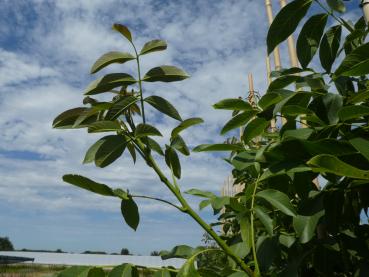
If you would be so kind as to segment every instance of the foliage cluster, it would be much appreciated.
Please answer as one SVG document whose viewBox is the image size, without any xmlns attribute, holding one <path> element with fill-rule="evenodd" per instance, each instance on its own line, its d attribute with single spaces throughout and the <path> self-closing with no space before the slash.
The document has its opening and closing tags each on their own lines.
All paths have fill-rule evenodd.
<svg viewBox="0 0 369 277">
<path fill-rule="evenodd" d="M 187 156 L 191 153 L 180 133 L 189 127 L 202 122 L 199 118 L 182 119 L 175 107 L 161 96 L 151 95 L 144 98 L 143 83 L 179 81 L 188 78 L 187 73 L 177 67 L 165 65 L 153 68 L 141 77 L 140 58 L 149 53 L 166 49 L 166 43 L 160 39 L 147 42 L 138 53 L 131 33 L 125 25 L 115 24 L 112 28 L 124 36 L 133 47 L 134 53 L 110 52 L 100 57 L 92 67 L 91 73 L 95 73 L 112 63 L 125 63 L 132 60 L 137 62 L 137 77 L 124 73 L 110 73 L 91 83 L 86 90 L 83 102 L 87 107 L 80 107 L 64 112 L 55 119 L 53 124 L 54 128 L 87 128 L 89 133 L 106 132 L 113 133 L 100 139 L 88 149 L 83 163 L 94 162 L 97 167 L 106 167 L 127 151 L 135 162 L 138 155 L 156 172 L 160 181 L 173 193 L 179 204 L 146 195 L 136 195 L 119 188 L 115 189 L 82 176 L 69 174 L 63 177 L 64 181 L 95 193 L 121 199 L 121 210 L 126 223 L 135 230 L 139 223 L 139 211 L 134 199 L 143 198 L 155 200 L 167 204 L 192 217 L 216 243 L 217 247 L 192 247 L 181 245 L 161 254 L 162 258 L 181 257 L 188 259 L 180 270 L 168 268 L 157 269 L 155 276 L 354 276 L 369 276 L 369 226 L 362 224 L 360 214 L 368 212 L 369 200 L 369 82 L 367 76 L 369 72 L 369 44 L 365 41 L 369 29 L 362 17 L 354 23 L 344 20 L 339 14 L 345 12 L 345 4 L 340 0 L 327 0 L 325 5 L 318 0 L 293 0 L 279 12 L 269 30 L 267 38 L 268 54 L 292 34 L 308 14 L 297 39 L 296 50 L 301 67 L 284 69 L 272 73 L 273 81 L 255 106 L 241 99 L 225 99 L 215 104 L 214 108 L 232 111 L 232 117 L 224 126 L 220 133 L 225 134 L 237 128 L 244 128 L 241 140 L 234 139 L 226 143 L 200 145 L 192 151 L 225 151 L 230 153 L 229 163 L 234 167 L 232 172 L 237 184 L 244 186 L 243 192 L 233 196 L 219 196 L 213 193 L 195 189 L 185 192 L 202 198 L 200 209 L 210 206 L 219 217 L 218 225 L 223 225 L 224 234 L 220 235 L 191 208 L 184 197 L 179 184 L 181 173 L 180 155 Z M 163 147 L 152 137 L 161 136 L 160 130 L 146 122 L 145 105 L 150 105 L 162 113 L 178 121 L 178 125 L 172 130 L 168 143 Z M 65 271 L 59 276 L 105 276 L 100 268 L 75 267 Z M 207 252 L 220 252 L 227 257 L 221 265 L 201 263 L 196 268 L 195 261 Z M 113 269 L 108 276 L 137 276 L 137 267 L 126 263 Z M 110 102 L 99 101 L 90 96 L 108 92 L 114 94 Z M 270 121 L 281 117 L 285 119 L 286 123 L 277 130 L 270 129 Z M 163 158 L 172 175 L 167 178 L 155 160 Z M 317 53 L 321 64 L 314 69 L 309 66 Z M 319 6 L 322 13 L 311 15 L 313 5 Z M 334 23 L 327 27 L 329 17 Z"/>
</svg>

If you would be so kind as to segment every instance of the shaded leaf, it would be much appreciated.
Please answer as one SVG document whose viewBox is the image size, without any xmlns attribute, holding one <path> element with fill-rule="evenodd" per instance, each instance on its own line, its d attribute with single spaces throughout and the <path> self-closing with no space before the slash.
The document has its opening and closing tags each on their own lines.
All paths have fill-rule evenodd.
<svg viewBox="0 0 369 277">
<path fill-rule="evenodd" d="M 129 197 L 129 199 L 122 199 L 121 204 L 121 212 L 125 221 L 132 229 L 136 231 L 139 223 L 140 218 L 139 215 L 138 207 L 137 205 L 132 198 L 133 197 Z"/>
<path fill-rule="evenodd" d="M 172 170 L 174 175 L 179 179 L 181 178 L 181 167 L 179 159 L 177 154 L 175 150 L 171 147 L 167 147 L 165 153 L 165 159 L 166 163 L 171 170 Z"/>
<path fill-rule="evenodd" d="M 115 195 L 111 188 L 104 184 L 99 183 L 95 182 L 90 179 L 80 175 L 79 175 L 68 174 L 63 176 L 63 181 L 76 186 L 95 193 L 106 196 L 115 196 Z"/>
<path fill-rule="evenodd" d="M 225 124 L 221 131 L 222 136 L 223 135 L 228 132 L 234 129 L 242 126 L 246 124 L 252 117 L 256 115 L 257 111 L 253 110 L 249 110 L 235 116 Z"/>
<path fill-rule="evenodd" d="M 368 106 L 360 105 L 353 105 L 351 106 L 345 106 L 338 111 L 338 115 L 340 119 L 340 120 L 344 121 L 361 118 L 361 117 L 369 115 L 369 108 Z"/>
<path fill-rule="evenodd" d="M 257 197 L 262 198 L 268 202 L 273 206 L 279 210 L 287 215 L 292 216 L 296 216 L 296 212 L 290 201 L 289 197 L 285 194 L 277 190 L 271 189 L 267 189 L 261 191 L 256 194 Z"/>
<path fill-rule="evenodd" d="M 105 119 L 113 120 L 116 119 L 123 113 L 127 110 L 138 101 L 138 98 L 134 96 L 125 96 L 127 97 L 123 97 L 113 103 L 112 107 L 110 108 L 105 117 Z"/>
<path fill-rule="evenodd" d="M 139 277 L 138 271 L 136 267 L 134 265 L 130 264 L 123 264 L 113 268 L 109 273 L 108 277 Z"/>
<path fill-rule="evenodd" d="M 212 106 L 216 109 L 233 110 L 252 110 L 252 106 L 247 102 L 241 99 L 223 99 Z"/>
<path fill-rule="evenodd" d="M 207 198 L 212 198 L 217 196 L 214 193 L 206 191 L 204 191 L 197 189 L 191 189 L 187 191 L 185 191 L 185 193 L 190 194 L 196 196 Z"/>
<path fill-rule="evenodd" d="M 358 47 L 345 57 L 341 64 L 338 68 L 334 73 L 334 76 L 337 77 L 340 75 L 347 76 L 358 76 L 365 75 L 369 73 L 369 42 Z"/>
<path fill-rule="evenodd" d="M 162 136 L 162 135 L 159 130 L 158 131 L 155 127 L 148 124 L 144 124 L 142 123 L 138 125 L 137 126 L 135 130 L 135 137 L 140 138 L 140 137 L 151 136 Z"/>
<path fill-rule="evenodd" d="M 282 89 L 295 82 L 299 80 L 301 80 L 301 78 L 300 76 L 292 75 L 284 75 L 286 76 L 282 76 L 276 79 L 271 82 L 268 88 L 268 93 L 272 92 L 276 90 Z"/>
<path fill-rule="evenodd" d="M 88 130 L 89 133 L 105 132 L 116 131 L 114 132 L 120 131 L 122 130 L 120 124 L 116 121 L 98 121 L 89 125 Z"/>
<path fill-rule="evenodd" d="M 200 118 L 190 118 L 181 122 L 178 126 L 173 129 L 171 133 L 171 137 L 175 137 L 176 136 L 182 131 L 194 125 L 195 125 L 205 122 Z"/>
<path fill-rule="evenodd" d="M 299 215 L 293 218 L 293 225 L 301 243 L 306 243 L 310 241 L 313 237 L 314 236 L 319 219 L 324 215 L 324 211 L 321 211 L 311 216 L 307 216 Z"/>
<path fill-rule="evenodd" d="M 125 138 L 123 136 L 119 135 L 111 135 L 103 138 L 100 140 L 103 140 L 101 144 L 98 147 L 95 154 L 95 165 L 102 168 L 107 166 L 113 162 L 120 157 L 123 153 L 125 149 L 127 142 Z"/>
<path fill-rule="evenodd" d="M 124 52 L 113 51 L 105 54 L 100 57 L 94 64 L 91 69 L 90 73 L 92 74 L 97 72 L 103 68 L 109 65 L 109 64 L 116 63 L 122 64 L 128 61 L 135 59 L 135 57 L 128 53 Z"/>
<path fill-rule="evenodd" d="M 114 24 L 112 28 L 120 33 L 128 40 L 131 42 L 132 42 L 132 37 L 131 33 L 128 28 L 124 25 L 120 24 Z"/>
<path fill-rule="evenodd" d="M 164 268 L 162 269 L 161 269 L 155 272 L 153 276 L 154 277 L 171 277 L 170 271 L 168 269 Z"/>
<path fill-rule="evenodd" d="M 75 108 L 65 111 L 57 116 L 54 120 L 52 126 L 54 128 L 63 129 L 70 128 L 74 128 L 74 125 L 76 121 L 79 117 L 87 112 L 91 111 L 90 110 L 89 108 L 77 107 L 79 108 Z M 88 117 L 77 126 L 78 127 L 84 127 L 90 123 L 95 121 L 97 117 L 93 114 L 92 117 Z"/>
<path fill-rule="evenodd" d="M 369 161 L 369 141 L 359 137 L 349 140 L 350 144 L 361 154 Z"/>
<path fill-rule="evenodd" d="M 150 96 L 144 99 L 144 101 L 148 103 L 155 108 L 161 112 L 177 120 L 182 121 L 182 119 L 175 107 L 168 101 L 165 99 L 161 97 L 157 96 Z"/>
<path fill-rule="evenodd" d="M 302 18 L 304 17 L 312 3 L 312 0 L 296 0 L 289 3 L 283 8 L 280 11 L 276 16 L 271 25 L 268 31 L 267 37 L 268 55 L 272 52 L 277 45 L 285 40 L 294 32 Z"/>
<path fill-rule="evenodd" d="M 137 82 L 131 75 L 124 73 L 110 73 L 96 80 L 91 82 L 86 89 L 84 93 L 86 95 L 92 95 L 111 91 L 113 89 L 122 86 L 126 86 L 131 85 Z"/>
<path fill-rule="evenodd" d="M 141 48 L 140 55 L 142 55 L 147 54 L 153 52 L 165 50 L 167 47 L 167 45 L 165 41 L 164 40 L 160 40 L 156 39 L 157 40 L 153 40 L 146 43 L 145 44 L 142 49 Z"/>
<path fill-rule="evenodd" d="M 156 141 L 149 137 L 147 137 L 146 140 L 148 147 L 156 152 L 161 155 L 164 156 L 164 152 L 163 151 L 161 148 L 161 147 Z"/>
<path fill-rule="evenodd" d="M 304 25 L 298 37 L 296 51 L 297 49 L 297 55 L 301 65 L 304 68 L 306 68 L 313 58 L 315 54 L 318 49 L 320 41 L 324 31 L 325 26 L 327 22 L 328 16 L 327 14 L 317 14 L 310 17 Z"/>
<path fill-rule="evenodd" d="M 196 255 L 192 256 L 194 257 L 189 258 L 181 268 L 177 275 L 177 277 L 201 277 L 199 273 L 197 271 L 195 265 Z"/>
<path fill-rule="evenodd" d="M 342 161 L 333 155 L 321 154 L 310 159 L 307 163 L 310 166 L 312 166 L 312 170 L 316 172 L 325 173 L 332 173 L 338 176 L 344 176 L 359 179 L 369 179 L 369 171 L 359 169 L 348 164 Z"/>
<path fill-rule="evenodd" d="M 179 135 L 178 135 L 175 137 L 170 139 L 171 143 L 170 145 L 177 150 L 183 154 L 187 156 L 191 155 L 190 154 L 190 152 L 185 142 L 181 136 Z"/>
<path fill-rule="evenodd" d="M 249 143 L 252 139 L 262 134 L 269 125 L 271 123 L 263 118 L 256 117 L 258 118 L 253 119 L 245 128 L 243 132 L 242 138 L 245 144 Z"/>
<path fill-rule="evenodd" d="M 156 81 L 167 82 L 180 81 L 185 79 L 189 77 L 189 75 L 181 69 L 178 68 L 174 66 L 164 65 L 162 66 L 153 68 L 148 71 L 145 75 L 142 80 L 148 82 L 158 82 Z"/>
<path fill-rule="evenodd" d="M 254 211 L 256 215 L 262 223 L 266 229 L 268 234 L 271 236 L 273 235 L 273 221 L 269 216 L 261 207 L 257 206 L 255 206 L 254 209 Z"/>
<path fill-rule="evenodd" d="M 238 144 L 203 144 L 196 146 L 193 150 L 194 152 L 198 152 L 217 151 L 239 151 L 244 149 L 242 145 Z"/>
<path fill-rule="evenodd" d="M 341 38 L 342 29 L 341 25 L 337 25 L 330 28 L 323 36 L 319 49 L 319 55 L 322 67 L 329 73 L 331 72 L 331 69 L 334 62 L 337 56 L 338 51 L 339 49 Z"/>
<path fill-rule="evenodd" d="M 342 0 L 326 0 L 326 1 L 330 8 L 338 12 L 343 13 L 346 11 L 346 8 Z"/>
<path fill-rule="evenodd" d="M 258 106 L 262 109 L 264 110 L 272 105 L 276 104 L 277 103 L 281 100 L 283 99 L 283 97 L 276 93 L 270 92 L 265 94 L 264 94 L 258 102 Z"/>
</svg>

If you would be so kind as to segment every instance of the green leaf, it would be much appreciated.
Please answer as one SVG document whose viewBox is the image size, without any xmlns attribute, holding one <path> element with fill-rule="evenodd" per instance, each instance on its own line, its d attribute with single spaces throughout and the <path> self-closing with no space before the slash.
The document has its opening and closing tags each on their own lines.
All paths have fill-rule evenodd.
<svg viewBox="0 0 369 277">
<path fill-rule="evenodd" d="M 144 99 L 144 101 L 148 103 L 155 108 L 161 112 L 177 120 L 182 121 L 182 119 L 175 107 L 168 101 L 165 99 L 161 97 L 157 96 L 150 96 Z"/>
<path fill-rule="evenodd" d="M 163 156 L 164 156 L 164 152 L 162 150 L 160 145 L 154 140 L 149 137 L 146 138 L 146 139 L 148 147 L 159 154 Z"/>
<path fill-rule="evenodd" d="M 281 100 L 283 99 L 283 97 L 277 93 L 270 92 L 265 94 L 264 94 L 258 102 L 258 105 L 261 109 L 265 110 L 272 105 L 276 104 L 277 103 Z"/>
<path fill-rule="evenodd" d="M 197 271 L 195 265 L 196 255 L 194 255 L 185 262 L 185 263 L 181 268 L 177 275 L 177 277 L 201 277 L 199 273 Z"/>
<path fill-rule="evenodd" d="M 172 171 L 175 176 L 179 179 L 181 178 L 181 167 L 179 159 L 177 154 L 175 150 L 171 147 L 167 147 L 165 153 L 165 159 L 166 163 L 168 166 Z"/>
<path fill-rule="evenodd" d="M 368 106 L 360 105 L 353 105 L 351 106 L 345 106 L 338 111 L 338 115 L 341 121 L 345 121 L 349 120 L 356 119 L 360 118 L 364 116 L 368 116 L 369 114 L 369 108 Z"/>
<path fill-rule="evenodd" d="M 84 93 L 86 95 L 92 95 L 111 91 L 113 89 L 118 87 L 123 86 L 131 85 L 137 82 L 131 75 L 124 73 L 110 73 L 94 81 L 92 81 L 86 89 Z"/>
<path fill-rule="evenodd" d="M 282 138 L 284 139 L 289 138 L 295 138 L 299 139 L 306 140 L 310 137 L 313 132 L 314 134 L 314 130 L 309 128 L 299 128 L 301 129 L 290 130 L 286 130 L 283 134 Z"/>
<path fill-rule="evenodd" d="M 185 193 L 196 196 L 207 198 L 212 198 L 217 196 L 214 193 L 206 191 L 204 191 L 197 189 L 191 189 L 187 191 L 185 191 Z"/>
<path fill-rule="evenodd" d="M 162 66 L 153 68 L 148 71 L 145 75 L 142 80 L 148 82 L 158 82 L 156 81 L 167 82 L 180 81 L 185 79 L 189 77 L 189 75 L 184 71 L 183 70 L 176 67 L 174 66 L 164 65 Z"/>
<path fill-rule="evenodd" d="M 253 117 L 257 114 L 257 111 L 253 110 L 249 110 L 235 116 L 225 124 L 221 131 L 222 136 L 223 135 L 228 132 L 236 128 L 240 127 L 244 125 Z"/>
<path fill-rule="evenodd" d="M 113 51 L 105 54 L 100 57 L 94 64 L 91 69 L 90 73 L 92 74 L 97 72 L 103 68 L 109 65 L 109 64 L 116 63 L 122 64 L 128 61 L 135 59 L 136 58 L 129 53 L 123 52 Z"/>
<path fill-rule="evenodd" d="M 294 32 L 302 18 L 305 16 L 308 10 L 312 3 L 312 0 L 296 0 L 286 5 L 276 16 L 271 25 L 268 31 L 267 37 L 268 55 L 272 52 L 276 46 L 285 40 Z"/>
<path fill-rule="evenodd" d="M 286 76 L 282 76 L 272 81 L 268 88 L 268 93 L 272 92 L 276 90 L 282 89 L 295 82 L 299 80 L 301 80 L 301 78 L 300 76 L 292 75 L 284 75 Z"/>
<path fill-rule="evenodd" d="M 105 141 L 105 137 L 100 139 L 91 146 L 87 151 L 85 155 L 85 157 L 83 161 L 83 164 L 94 162 L 95 160 L 96 153 L 97 151 L 104 142 Z"/>
<path fill-rule="evenodd" d="M 127 144 L 127 148 L 129 152 L 131 155 L 132 159 L 135 164 L 136 160 L 136 151 L 133 143 L 131 142 Z"/>
<path fill-rule="evenodd" d="M 273 221 L 269 216 L 262 208 L 263 207 L 255 206 L 254 209 L 254 211 L 256 215 L 262 223 L 266 229 L 268 234 L 271 236 L 273 235 Z"/>
<path fill-rule="evenodd" d="M 239 219 L 240 225 L 240 230 L 242 241 L 247 245 L 245 246 L 249 249 L 251 249 L 252 245 L 252 233 L 250 221 L 249 217 L 244 216 Z"/>
<path fill-rule="evenodd" d="M 114 189 L 113 191 L 115 196 L 119 197 L 120 199 L 129 200 L 129 196 L 127 192 L 123 190 L 118 188 L 119 189 Z"/>
<path fill-rule="evenodd" d="M 208 199 L 204 200 L 199 203 L 199 210 L 201 210 L 205 208 L 206 207 L 211 204 L 211 201 Z"/>
<path fill-rule="evenodd" d="M 341 25 L 337 25 L 330 28 L 323 36 L 319 49 L 319 55 L 321 64 L 324 69 L 329 73 L 331 72 L 331 69 L 334 62 L 337 56 L 337 54 L 339 49 L 341 38 L 342 29 Z"/>
<path fill-rule="evenodd" d="M 252 106 L 247 102 L 241 99 L 223 99 L 212 106 L 216 109 L 233 110 L 252 110 Z"/>
<path fill-rule="evenodd" d="M 147 54 L 153 52 L 165 50 L 167 47 L 167 45 L 165 41 L 164 40 L 160 40 L 156 39 L 157 40 L 153 40 L 146 43 L 145 44 L 142 49 L 141 48 L 140 55 L 142 55 Z"/>
<path fill-rule="evenodd" d="M 263 118 L 256 117 L 258 118 L 253 119 L 245 128 L 242 135 L 244 143 L 248 143 L 254 138 L 262 134 L 269 125 L 271 123 Z"/>
<path fill-rule="evenodd" d="M 173 129 L 171 133 L 171 137 L 175 137 L 176 136 L 182 131 L 194 125 L 195 125 L 205 122 L 200 118 L 189 118 L 180 123 L 177 127 Z"/>
<path fill-rule="evenodd" d="M 210 199 L 211 203 L 212 206 L 215 211 L 219 211 L 226 205 L 230 204 L 230 197 L 226 196 L 222 196 L 220 197 L 214 197 Z"/>
<path fill-rule="evenodd" d="M 190 154 L 190 152 L 185 142 L 181 136 L 179 135 L 178 135 L 175 137 L 170 139 L 171 143 L 170 145 L 177 150 L 183 154 L 187 156 L 191 155 Z"/>
<path fill-rule="evenodd" d="M 119 135 L 111 135 L 103 138 L 100 140 L 103 140 L 101 144 L 96 151 L 95 156 L 95 165 L 102 168 L 107 166 L 113 162 L 120 157 L 123 153 L 126 147 L 127 142 L 125 138 L 123 136 Z"/>
<path fill-rule="evenodd" d="M 279 210 L 287 215 L 292 216 L 296 216 L 296 212 L 290 201 L 289 197 L 285 194 L 277 190 L 271 189 L 267 189 L 261 191 L 256 194 L 257 197 L 262 198 L 268 202 L 273 206 Z"/>
<path fill-rule="evenodd" d="M 114 24 L 112 28 L 113 28 L 113 30 L 117 31 L 122 34 L 125 38 L 131 42 L 132 42 L 132 37 L 131 33 L 128 28 L 124 25 L 120 24 Z"/>
<path fill-rule="evenodd" d="M 168 269 L 164 268 L 162 269 L 161 269 L 155 272 L 153 276 L 154 277 L 171 277 L 170 271 Z"/>
<path fill-rule="evenodd" d="M 80 116 L 90 111 L 90 109 L 89 108 L 77 107 L 79 108 L 75 108 L 65 111 L 57 116 L 54 120 L 52 126 L 53 128 L 64 129 L 69 128 L 73 128 L 76 121 Z M 88 117 L 79 124 L 78 127 L 84 127 L 92 121 L 93 122 L 97 119 L 96 115 L 92 115 L 92 117 Z"/>
<path fill-rule="evenodd" d="M 129 197 L 129 199 L 122 199 L 121 204 L 121 212 L 125 221 L 132 229 L 136 231 L 139 223 L 140 218 L 139 215 L 138 207 L 137 205 L 132 198 L 133 197 Z"/>
<path fill-rule="evenodd" d="M 162 135 L 159 130 L 158 131 L 155 127 L 148 124 L 144 124 L 140 123 L 142 124 L 137 125 L 135 132 L 135 137 L 140 138 L 140 137 L 151 136 L 162 136 Z"/>
<path fill-rule="evenodd" d="M 341 75 L 346 76 L 359 76 L 369 74 L 369 43 L 360 46 L 347 55 L 338 68 L 334 73 L 334 77 L 336 78 Z"/>
<path fill-rule="evenodd" d="M 162 258 L 164 260 L 172 258 L 185 258 L 185 259 L 189 258 L 198 252 L 203 250 L 204 248 L 205 247 L 201 247 L 193 248 L 189 246 L 185 245 L 177 245 L 179 246 L 175 246 L 171 251 L 162 251 L 161 250 L 160 255 Z"/>
<path fill-rule="evenodd" d="M 315 233 L 317 224 L 318 224 L 320 218 L 324 215 L 324 211 L 321 211 L 311 216 L 307 216 L 297 215 L 297 216 L 293 218 L 293 225 L 296 232 L 299 238 L 299 241 L 304 244 L 305 243 L 309 242 L 313 237 Z"/>
<path fill-rule="evenodd" d="M 342 176 L 359 179 L 369 179 L 369 171 L 359 169 L 348 164 L 342 161 L 335 156 L 326 154 L 322 154 L 314 157 L 307 162 L 308 165 L 311 166 L 313 171 L 323 173 L 332 173 L 338 176 Z"/>
<path fill-rule="evenodd" d="M 359 137 L 355 138 L 354 138 L 350 140 L 349 139 L 350 144 L 361 154 L 369 161 L 369 141 Z"/>
<path fill-rule="evenodd" d="M 123 264 L 113 268 L 109 273 L 108 277 L 139 277 L 138 271 L 136 267 L 134 265 L 130 264 Z"/>
<path fill-rule="evenodd" d="M 311 171 L 310 167 L 307 166 L 303 164 L 301 164 L 301 161 L 294 162 L 288 161 L 281 161 L 283 162 L 276 163 L 272 165 L 264 171 L 264 172 L 260 178 L 260 181 L 265 180 L 271 177 L 274 177 L 280 175 L 289 175 L 289 174 L 302 172 Z"/>
<path fill-rule="evenodd" d="M 93 270 L 93 267 L 85 266 L 72 266 L 60 272 L 57 276 L 60 277 L 88 277 L 90 276 L 89 273 L 92 268 Z"/>
<path fill-rule="evenodd" d="M 250 250 L 248 247 L 244 247 L 246 246 L 245 243 L 241 242 L 239 242 L 230 246 L 230 248 L 235 255 L 242 259 L 246 257 L 249 254 Z"/>
<path fill-rule="evenodd" d="M 320 41 L 324 31 L 327 22 L 328 16 L 327 14 L 317 14 L 310 17 L 304 25 L 298 37 L 296 51 L 297 49 L 297 55 L 301 65 L 304 68 L 306 68 L 313 58 L 318 49 Z"/>
<path fill-rule="evenodd" d="M 89 125 L 88 130 L 89 133 L 105 132 L 109 132 L 113 131 L 117 132 L 122 130 L 120 124 L 116 121 L 98 121 Z"/>
<path fill-rule="evenodd" d="M 63 176 L 63 181 L 73 185 L 95 193 L 98 194 L 106 196 L 115 196 L 115 195 L 111 188 L 104 184 L 98 183 L 91 180 L 83 176 L 71 174 L 68 174 Z"/>
<path fill-rule="evenodd" d="M 279 237 L 279 243 L 283 245 L 288 248 L 289 248 L 293 245 L 296 240 L 296 239 L 294 235 L 287 235 L 281 234 Z"/>
<path fill-rule="evenodd" d="M 346 9 L 345 5 L 342 0 L 326 0 L 326 1 L 330 8 L 338 12 L 343 13 L 347 10 Z"/>
<path fill-rule="evenodd" d="M 113 120 L 116 119 L 123 113 L 127 110 L 134 104 L 138 101 L 138 98 L 137 98 L 133 96 L 125 96 L 114 102 L 112 106 L 107 113 L 105 117 L 107 119 Z"/>
<path fill-rule="evenodd" d="M 196 146 L 193 150 L 193 152 L 199 152 L 218 151 L 239 151 L 244 149 L 242 145 L 238 144 L 203 144 Z"/>
<path fill-rule="evenodd" d="M 309 109 L 298 105 L 284 105 L 281 110 L 281 113 L 286 116 L 290 116 L 295 117 L 301 115 L 311 114 L 313 112 Z"/>
</svg>

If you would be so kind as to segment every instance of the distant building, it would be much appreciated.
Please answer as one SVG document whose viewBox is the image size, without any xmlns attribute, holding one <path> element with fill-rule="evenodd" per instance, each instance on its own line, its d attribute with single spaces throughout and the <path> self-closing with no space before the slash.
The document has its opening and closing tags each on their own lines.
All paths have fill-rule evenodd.
<svg viewBox="0 0 369 277">
<path fill-rule="evenodd" d="M 11 257 L 14 261 L 23 259 L 23 263 L 30 263 L 50 265 L 77 265 L 100 266 L 114 266 L 126 263 L 132 263 L 130 264 L 146 267 L 154 267 L 158 268 L 171 266 L 175 268 L 180 268 L 185 263 L 186 259 L 175 258 L 164 260 L 162 260 L 160 256 L 144 256 L 122 255 L 113 255 L 91 254 L 80 254 L 60 253 L 38 252 L 7 251 L 6 251 L 0 251 L 0 262 L 3 257 Z"/>
</svg>

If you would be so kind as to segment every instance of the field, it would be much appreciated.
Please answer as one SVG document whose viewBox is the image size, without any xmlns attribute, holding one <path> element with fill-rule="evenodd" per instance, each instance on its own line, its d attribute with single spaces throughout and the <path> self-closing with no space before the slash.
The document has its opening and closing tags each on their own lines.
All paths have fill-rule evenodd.
<svg viewBox="0 0 369 277">
<path fill-rule="evenodd" d="M 58 266 L 52 265 L 54 266 L 42 265 L 23 264 L 19 264 L 17 265 L 0 265 L 0 277 L 51 277 L 55 275 L 55 273 L 56 273 L 66 268 L 64 267 L 66 266 Z"/>
<path fill-rule="evenodd" d="M 19 264 L 15 265 L 0 265 L 0 277 L 53 277 L 59 272 L 66 268 L 68 266 L 54 265 L 46 265 L 24 264 Z M 144 277 L 148 277 L 152 276 L 152 272 L 146 269 L 140 269 L 139 272 L 140 276 Z M 106 269 L 107 273 L 111 269 Z"/>
</svg>

